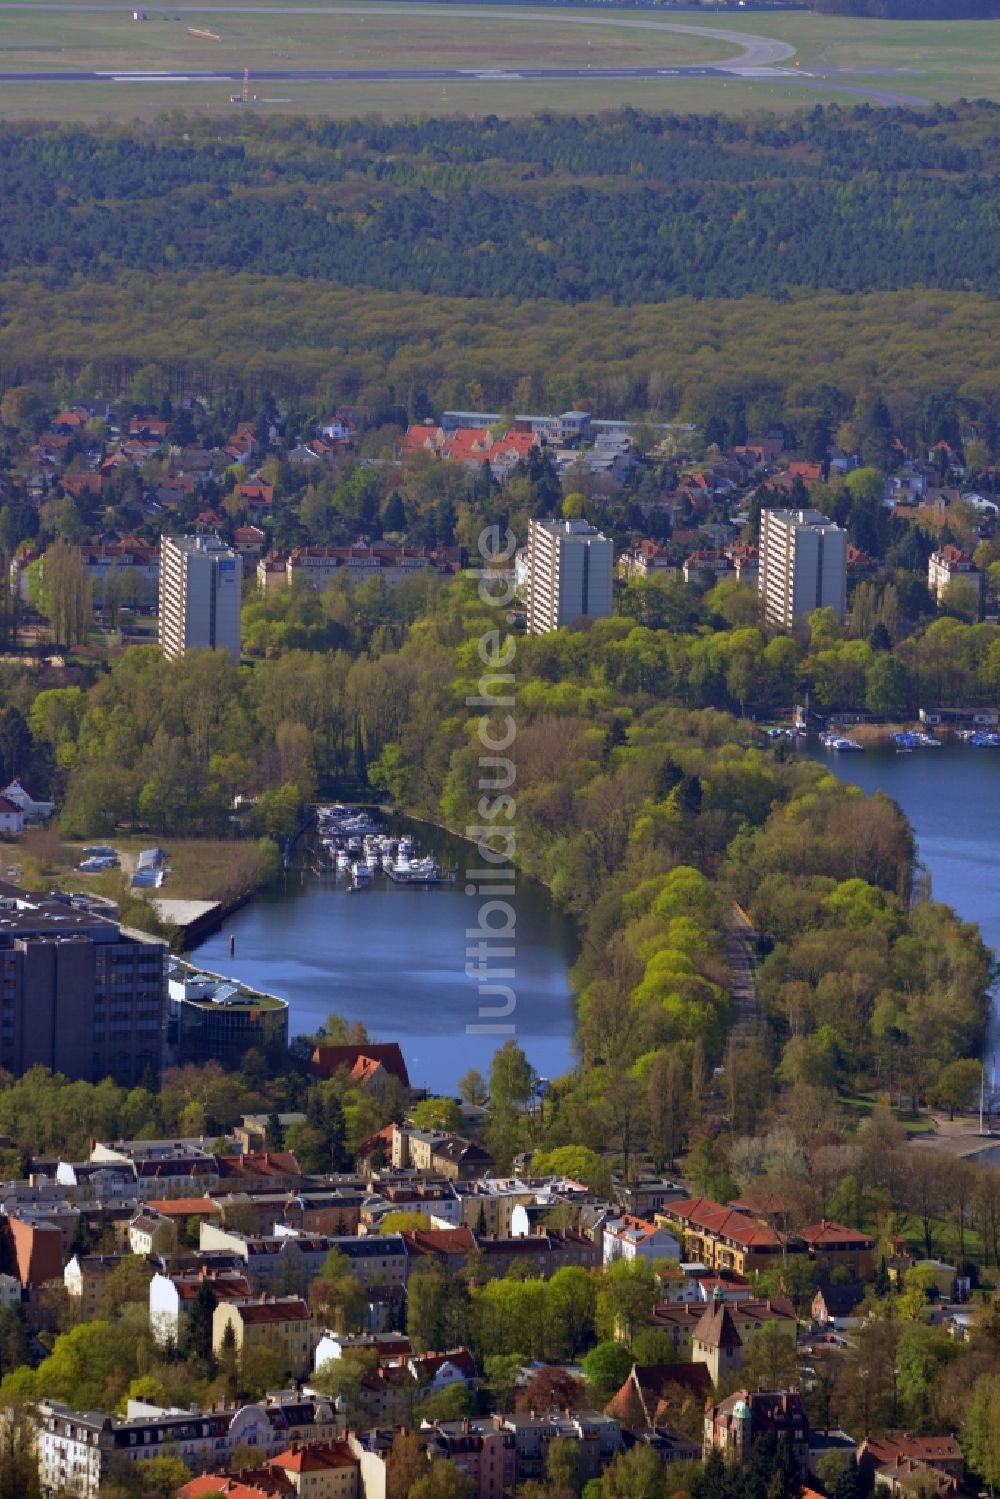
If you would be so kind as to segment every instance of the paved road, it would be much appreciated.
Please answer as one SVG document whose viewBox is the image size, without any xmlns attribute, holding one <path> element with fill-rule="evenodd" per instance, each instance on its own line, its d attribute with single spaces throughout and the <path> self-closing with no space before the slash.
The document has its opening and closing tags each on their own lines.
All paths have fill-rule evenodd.
<svg viewBox="0 0 1000 1499">
<path fill-rule="evenodd" d="M 566 80 L 677 77 L 728 78 L 734 75 L 724 67 L 700 66 L 666 68 L 600 68 L 574 69 L 553 67 L 506 69 L 502 68 L 464 69 L 425 68 L 413 69 L 283 69 L 254 67 L 252 81 L 304 82 L 308 81 L 359 82 L 438 82 Z M 0 72 L 0 82 L 65 83 L 152 82 L 242 82 L 244 70 L 220 68 L 209 71 L 188 71 L 180 73 L 163 70 Z"/>
<path fill-rule="evenodd" d="M 916 96 L 860 82 L 841 81 L 779 66 L 795 56 L 795 48 L 785 42 L 725 28 L 615 15 L 559 15 L 566 24 L 597 27 L 606 26 L 693 35 L 737 47 L 733 56 L 711 64 L 682 64 L 671 67 L 614 68 L 610 67 L 567 68 L 397 69 L 381 68 L 304 70 L 253 68 L 254 81 L 294 83 L 315 82 L 445 83 L 538 81 L 631 80 L 682 78 L 724 81 L 736 78 L 746 82 L 790 83 L 827 92 L 851 94 L 884 104 L 919 106 L 927 102 Z M 132 84 L 242 82 L 242 70 L 221 68 L 208 71 L 130 70 L 120 71 L 0 70 L 0 83 L 94 83 L 123 82 Z M 441 6 L 379 4 L 376 13 L 371 5 L 309 6 L 214 6 L 207 0 L 205 4 L 171 6 L 153 16 L 220 15 L 232 17 L 251 15 L 380 15 L 443 14 Z M 132 5 L 95 2 L 76 5 L 65 0 L 0 0 L 0 13 L 21 11 L 131 13 Z M 497 8 L 486 5 L 473 8 L 448 6 L 448 17 L 497 18 Z M 518 23 L 551 22 L 554 10 L 543 12 L 518 12 Z"/>
</svg>

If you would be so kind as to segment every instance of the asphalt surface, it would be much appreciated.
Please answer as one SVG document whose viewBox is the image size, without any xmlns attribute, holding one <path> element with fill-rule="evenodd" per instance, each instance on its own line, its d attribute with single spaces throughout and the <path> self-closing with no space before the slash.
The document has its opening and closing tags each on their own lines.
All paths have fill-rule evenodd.
<svg viewBox="0 0 1000 1499">
<path fill-rule="evenodd" d="M 887 105 L 923 106 L 925 99 L 865 82 L 851 82 L 781 66 L 795 56 L 795 48 L 782 41 L 723 28 L 615 15 L 561 16 L 569 25 L 605 26 L 687 34 L 729 44 L 738 49 L 733 56 L 712 64 L 681 64 L 671 67 L 502 68 L 457 69 L 437 68 L 403 69 L 382 68 L 274 69 L 254 67 L 253 82 L 301 83 L 305 82 L 442 83 L 673 79 L 678 78 L 792 84 L 825 92 L 850 94 Z M 0 83 L 91 84 L 125 83 L 143 85 L 198 83 L 242 83 L 242 69 L 160 70 L 0 70 Z M 213 7 L 210 0 L 198 6 L 171 6 L 151 16 L 216 15 L 319 15 L 372 14 L 371 5 Z M 0 0 L 0 12 L 20 11 L 130 13 L 133 6 L 97 2 L 83 5 L 49 0 Z M 440 13 L 440 7 L 409 4 L 401 6 L 379 5 L 378 14 Z M 498 14 L 494 7 L 448 8 L 447 15 L 478 19 Z M 550 21 L 555 11 L 518 13 L 518 22 Z"/>
</svg>

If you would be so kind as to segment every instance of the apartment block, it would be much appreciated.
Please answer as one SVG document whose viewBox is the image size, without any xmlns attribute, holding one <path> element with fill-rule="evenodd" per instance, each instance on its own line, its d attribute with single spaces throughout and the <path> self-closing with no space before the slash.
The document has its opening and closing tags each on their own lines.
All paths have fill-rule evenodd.
<svg viewBox="0 0 1000 1499">
<path fill-rule="evenodd" d="M 816 510 L 765 510 L 761 511 L 761 535 L 759 561 L 758 588 L 766 624 L 789 628 L 819 607 L 830 607 L 841 620 L 846 610 L 846 532 Z"/>
<path fill-rule="evenodd" d="M 584 520 L 531 520 L 529 537 L 528 632 L 534 634 L 547 633 L 581 618 L 606 618 L 612 613 L 613 543 Z"/>
<path fill-rule="evenodd" d="M 169 659 L 202 649 L 220 649 L 228 651 L 234 661 L 239 661 L 242 564 L 241 556 L 213 535 L 161 537 L 159 588 L 159 640 L 164 655 Z"/>
<path fill-rule="evenodd" d="M 298 1296 L 271 1297 L 264 1294 L 258 1297 L 223 1301 L 216 1306 L 213 1318 L 213 1350 L 217 1355 L 224 1349 L 227 1329 L 231 1329 L 237 1354 L 240 1358 L 258 1349 L 277 1348 L 283 1354 L 286 1369 L 296 1377 L 303 1377 L 312 1370 L 313 1354 L 317 1338 L 314 1322 L 307 1303 Z"/>
</svg>

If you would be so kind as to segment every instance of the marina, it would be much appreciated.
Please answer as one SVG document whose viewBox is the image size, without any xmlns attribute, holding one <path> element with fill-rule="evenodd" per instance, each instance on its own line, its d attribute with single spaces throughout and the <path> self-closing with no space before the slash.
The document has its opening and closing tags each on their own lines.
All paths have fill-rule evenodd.
<svg viewBox="0 0 1000 1499">
<path fill-rule="evenodd" d="M 369 810 L 335 804 L 317 807 L 316 812 L 317 835 L 322 857 L 315 869 L 318 874 L 333 872 L 344 877 L 351 892 L 369 888 L 374 878 L 383 876 L 395 885 L 430 887 L 452 882 L 455 873 L 444 868 L 434 855 L 420 855 L 411 835 L 404 832 L 396 835 L 383 829 L 376 815 Z"/>
<path fill-rule="evenodd" d="M 821 736 L 820 741 L 824 748 L 839 753 L 848 752 L 852 753 L 863 752 L 866 747 L 859 741 L 837 733 L 831 732 Z"/>
<path fill-rule="evenodd" d="M 377 818 L 376 830 L 399 840 L 409 837 L 417 858 L 433 858 L 442 870 L 459 874 L 431 886 L 390 879 L 384 871 L 360 887 L 321 843 L 319 821 L 296 841 L 289 866 L 273 885 L 224 919 L 194 950 L 192 961 L 253 989 L 288 999 L 289 1035 L 316 1031 L 331 1013 L 364 1023 L 372 1040 L 400 1042 L 414 1086 L 454 1092 L 459 1078 L 472 1066 L 488 1074 L 493 1055 L 511 1033 L 541 1075 L 556 1078 L 573 1065 L 574 1011 L 568 972 L 579 954 L 573 922 L 555 907 L 546 887 L 519 873 L 511 900 L 516 916 L 515 1009 L 507 1023 L 514 1029 L 481 1033 L 479 980 L 467 954 L 469 929 L 477 922 L 478 902 L 466 893 L 465 871 L 478 861 L 475 847 L 433 825 L 398 816 Z"/>
</svg>

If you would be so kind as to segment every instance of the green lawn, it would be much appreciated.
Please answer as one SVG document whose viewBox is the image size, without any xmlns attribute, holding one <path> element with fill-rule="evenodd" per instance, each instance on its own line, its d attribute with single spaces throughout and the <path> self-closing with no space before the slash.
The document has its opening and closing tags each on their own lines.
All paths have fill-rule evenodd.
<svg viewBox="0 0 1000 1499">
<path fill-rule="evenodd" d="M 375 4 L 365 13 L 324 9 L 312 14 L 244 13 L 213 3 L 202 9 L 148 11 L 149 21 L 134 23 L 129 12 L 90 11 L 84 4 L 56 17 L 31 10 L 0 11 L 0 71 L 47 69 L 131 70 L 241 68 L 384 67 L 512 68 L 550 63 L 576 68 L 596 64 L 627 67 L 709 61 L 732 56 L 737 49 L 725 42 L 665 30 L 631 27 L 605 15 L 600 25 L 567 23 L 585 18 L 566 12 L 524 13 L 486 7 L 478 14 L 414 5 L 401 12 Z M 215 34 L 218 42 L 190 35 L 191 28 Z"/>
<path fill-rule="evenodd" d="M 908 1135 L 933 1133 L 935 1129 L 934 1121 L 929 1115 L 919 1110 L 905 1109 L 893 1109 L 894 1116 Z M 838 1104 L 856 1117 L 858 1121 L 871 1115 L 876 1104 L 877 1100 L 864 1095 L 848 1096 L 838 1096 Z"/>
<path fill-rule="evenodd" d="M 257 110 L 341 116 L 377 111 L 383 114 L 493 112 L 508 115 L 546 109 L 583 112 L 631 104 L 644 109 L 733 112 L 754 109 L 785 111 L 836 98 L 836 94 L 767 77 L 755 81 L 699 79 L 436 83 L 253 83 L 253 72 L 267 67 L 396 67 L 509 68 L 550 64 L 569 67 L 663 65 L 717 61 L 738 50 L 722 40 L 670 31 L 669 25 L 696 26 L 775 37 L 797 48 L 791 68 L 819 75 L 826 83 L 879 87 L 933 100 L 1000 96 L 1000 75 L 994 64 L 1000 22 L 876 22 L 799 13 L 737 15 L 549 11 L 383 4 L 376 0 L 350 10 L 306 0 L 304 14 L 244 10 L 238 0 L 213 0 L 195 9 L 151 8 L 147 22 L 134 23 L 129 12 L 94 11 L 82 0 L 57 14 L 33 8 L 0 12 L 0 72 L 22 70 L 250 69 Z M 105 84 L 17 84 L 0 92 L 0 118 L 152 118 L 167 109 L 232 112 L 229 83 L 109 83 Z M 833 70 L 903 69 L 897 76 L 867 77 Z M 218 34 L 218 42 L 190 36 L 189 27 Z"/>
<path fill-rule="evenodd" d="M 1000 98 L 1000 78 L 996 64 L 1000 22 L 994 21 L 908 21 L 878 21 L 796 12 L 772 16 L 759 13 L 738 18 L 740 31 L 779 38 L 795 47 L 800 68 L 822 74 L 825 68 L 903 68 L 910 75 L 884 79 L 886 86 L 934 99 Z"/>
</svg>

